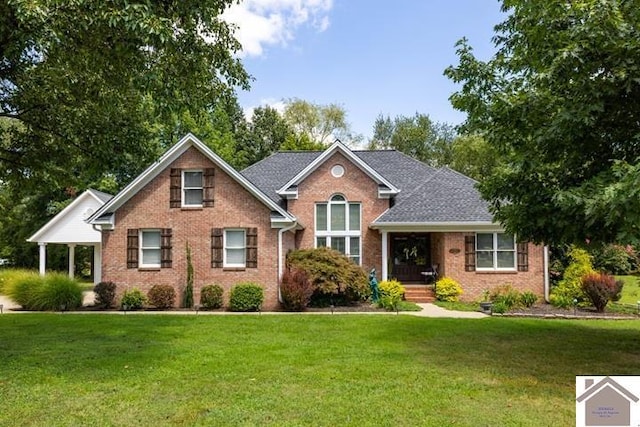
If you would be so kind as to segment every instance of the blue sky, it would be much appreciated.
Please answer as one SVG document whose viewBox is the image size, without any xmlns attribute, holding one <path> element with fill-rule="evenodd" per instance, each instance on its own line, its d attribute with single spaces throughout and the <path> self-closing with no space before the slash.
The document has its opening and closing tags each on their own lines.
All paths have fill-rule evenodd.
<svg viewBox="0 0 640 427">
<path fill-rule="evenodd" d="M 451 107 L 448 98 L 456 88 L 443 74 L 445 67 L 457 63 L 454 44 L 462 37 L 468 37 L 478 57 L 486 60 L 494 50 L 491 41 L 494 26 L 502 20 L 499 1 L 490 0 L 398 0 L 391 2 L 356 0 L 246 0 L 229 12 L 229 20 L 238 24 L 237 36 L 243 44 L 242 60 L 248 72 L 255 77 L 251 91 L 239 93 L 240 104 L 246 109 L 266 104 L 278 106 L 287 98 L 299 98 L 321 104 L 336 103 L 344 107 L 354 131 L 364 135 L 366 141 L 371 137 L 374 120 L 380 113 L 394 117 L 398 115 L 412 115 L 416 112 L 429 114 L 433 120 L 457 124 L 464 120 L 464 115 Z"/>
</svg>

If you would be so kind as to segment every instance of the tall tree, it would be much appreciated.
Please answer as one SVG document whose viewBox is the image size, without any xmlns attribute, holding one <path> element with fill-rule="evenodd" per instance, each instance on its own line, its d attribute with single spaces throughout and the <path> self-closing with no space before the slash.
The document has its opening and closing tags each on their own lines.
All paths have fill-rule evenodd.
<svg viewBox="0 0 640 427">
<path fill-rule="evenodd" d="M 453 169 L 479 181 L 481 181 L 492 174 L 501 164 L 501 158 L 496 150 L 486 142 L 483 136 L 476 134 L 470 135 L 462 135 L 455 138 L 451 145 L 451 161 L 449 165 Z"/>
<path fill-rule="evenodd" d="M 283 148 L 286 140 L 294 133 L 288 124 L 276 109 L 269 106 L 259 107 L 254 109 L 251 119 L 247 124 L 248 130 L 244 145 L 242 149 L 245 153 L 248 164 L 252 164 L 262 159 Z"/>
<path fill-rule="evenodd" d="M 22 124 L 20 132 L 13 131 L 8 139 L 0 138 L 0 181 L 72 182 L 79 170 L 97 177 L 106 170 L 125 164 L 135 167 L 146 163 L 157 154 L 150 133 L 153 123 L 168 121 L 178 111 L 198 111 L 212 106 L 219 99 L 232 96 L 234 87 L 248 87 L 248 77 L 241 64 L 233 55 L 240 47 L 220 14 L 233 0 L 181 0 L 133 2 L 106 2 L 86 0 L 8 0 L 0 3 L 0 117 L 10 118 Z"/>
<path fill-rule="evenodd" d="M 433 122 L 428 115 L 417 113 L 413 116 L 396 116 L 393 120 L 388 116 L 379 115 L 374 124 L 374 135 L 369 144 L 369 149 L 395 149 L 435 167 L 449 165 L 452 160 L 451 144 L 455 136 L 455 131 L 452 126 L 444 123 Z"/>
<path fill-rule="evenodd" d="M 496 148 L 505 159 L 505 164 L 480 185 L 482 193 L 490 202 L 496 219 L 525 239 L 551 243 L 595 241 L 638 241 L 640 234 L 640 82 L 640 16 L 636 2 L 617 0 L 542 1 L 528 0 L 503 0 L 502 10 L 508 15 L 505 21 L 495 27 L 496 54 L 487 63 L 477 59 L 467 41 L 463 39 L 456 45 L 460 63 L 446 70 L 446 75 L 463 87 L 450 98 L 455 107 L 468 113 L 465 130 L 482 132 L 488 144 Z"/>
<path fill-rule="evenodd" d="M 83 189 L 88 186 L 114 192 L 141 171 L 172 141 L 172 131 L 189 120 L 203 128 L 205 122 L 232 121 L 235 88 L 248 88 L 249 77 L 234 54 L 240 47 L 229 27 L 219 16 L 232 0 L 161 0 L 143 2 L 72 0 L 7 0 L 0 3 L 0 187 L 0 205 L 0 253 L 8 253 L 19 265 L 29 265 L 34 248 L 22 244 L 23 240 L 36 230 L 70 198 L 75 188 Z M 229 133 L 225 129 L 206 141 L 226 148 L 229 144 Z M 232 145 L 229 157 L 236 151 Z"/>
<path fill-rule="evenodd" d="M 353 137 L 350 131 L 350 127 L 346 120 L 347 114 L 343 107 L 336 104 L 321 105 L 300 99 L 289 99 L 286 103 L 284 113 L 284 119 L 298 136 L 306 135 L 309 139 L 320 144 L 325 145 L 332 142 L 331 138 L 338 138 L 347 144 Z"/>
</svg>

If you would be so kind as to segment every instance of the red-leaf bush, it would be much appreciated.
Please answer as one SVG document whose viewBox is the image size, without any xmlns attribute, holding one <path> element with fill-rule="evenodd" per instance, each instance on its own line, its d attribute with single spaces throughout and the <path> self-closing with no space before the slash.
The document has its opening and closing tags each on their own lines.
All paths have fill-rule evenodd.
<svg viewBox="0 0 640 427">
<path fill-rule="evenodd" d="M 113 307 L 116 296 L 116 284 L 113 282 L 100 282 L 94 287 L 95 299 L 95 304 L 100 307 L 108 309 Z"/>
<path fill-rule="evenodd" d="M 283 308 L 288 311 L 302 311 L 306 308 L 310 301 L 315 288 L 308 276 L 303 270 L 296 268 L 289 268 L 284 273 L 281 280 L 281 292 Z"/>
<path fill-rule="evenodd" d="M 147 295 L 148 302 L 152 305 L 159 309 L 163 309 L 172 308 L 174 305 L 176 297 L 176 293 L 174 288 L 169 285 L 153 285 Z"/>
<path fill-rule="evenodd" d="M 616 281 L 613 277 L 603 273 L 590 273 L 585 275 L 581 279 L 581 283 L 582 289 L 594 306 L 598 312 L 603 312 L 609 301 L 619 300 L 623 284 L 621 281 Z"/>
<path fill-rule="evenodd" d="M 221 308 L 223 304 L 223 288 L 219 285 L 213 284 L 205 286 L 201 289 L 200 298 L 200 304 L 202 308 L 207 309 L 214 309 Z"/>
</svg>

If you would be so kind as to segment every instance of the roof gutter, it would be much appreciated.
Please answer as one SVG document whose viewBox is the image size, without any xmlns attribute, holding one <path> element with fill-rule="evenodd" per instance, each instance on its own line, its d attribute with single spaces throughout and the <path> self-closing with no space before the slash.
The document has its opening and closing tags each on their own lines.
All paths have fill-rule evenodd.
<svg viewBox="0 0 640 427">
<path fill-rule="evenodd" d="M 543 248 L 543 258 L 544 280 L 544 294 L 545 302 L 549 302 L 550 285 L 549 278 L 549 247 L 545 245 Z"/>
<path fill-rule="evenodd" d="M 281 304 L 283 302 L 281 292 L 280 282 L 282 277 L 284 268 L 283 255 L 283 237 L 284 233 L 293 229 L 299 225 L 296 219 L 290 226 L 285 227 L 278 230 L 278 267 L 277 288 L 278 300 Z"/>
</svg>

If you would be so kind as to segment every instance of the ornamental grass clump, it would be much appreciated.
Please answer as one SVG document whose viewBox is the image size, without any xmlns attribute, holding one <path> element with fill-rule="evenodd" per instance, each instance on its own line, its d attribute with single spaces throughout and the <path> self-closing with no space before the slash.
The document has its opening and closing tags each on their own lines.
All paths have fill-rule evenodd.
<svg viewBox="0 0 640 427">
<path fill-rule="evenodd" d="M 61 273 L 52 273 L 42 276 L 35 272 L 21 272 L 5 283 L 5 290 L 7 295 L 24 309 L 29 310 L 43 311 L 50 310 L 71 310 L 82 306 L 82 289 L 78 282 Z"/>
</svg>

